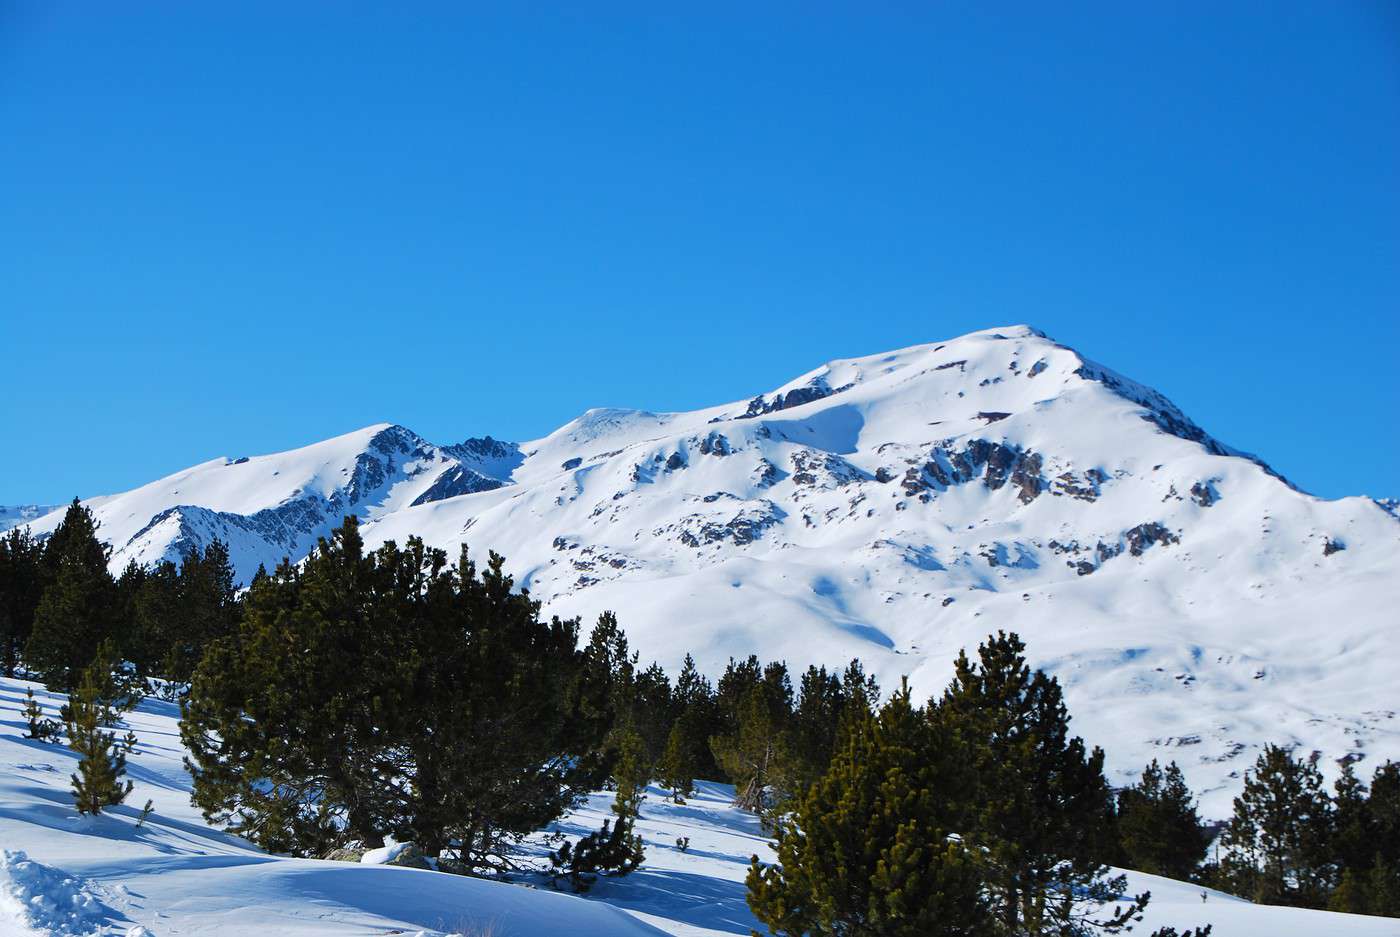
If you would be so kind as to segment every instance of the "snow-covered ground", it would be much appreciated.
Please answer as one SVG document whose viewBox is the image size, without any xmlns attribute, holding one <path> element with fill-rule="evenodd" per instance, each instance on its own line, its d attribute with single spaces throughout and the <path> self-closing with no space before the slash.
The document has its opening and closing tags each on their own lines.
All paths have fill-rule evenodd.
<svg viewBox="0 0 1400 937">
<path fill-rule="evenodd" d="M 1400 671 L 1400 524 L 1393 501 L 1313 498 L 1198 427 L 1169 400 L 1025 326 L 1010 326 L 877 355 L 831 362 L 751 399 L 686 413 L 594 408 L 538 441 L 505 444 L 485 436 L 447 447 L 431 444 L 403 427 L 382 424 L 286 453 L 212 460 L 128 492 L 91 499 L 116 570 L 224 539 L 245 583 L 258 564 L 300 557 L 347 512 L 362 516 L 367 544 L 418 534 L 455 557 L 460 543 L 504 554 L 510 570 L 552 614 L 594 616 L 616 610 L 634 648 L 675 674 L 687 651 L 713 677 L 732 655 L 841 666 L 858 656 L 888 689 L 906 674 L 920 696 L 942 690 L 956 654 L 1000 627 L 1022 633 L 1032 662 L 1059 676 L 1081 735 L 1105 749 L 1111 781 L 1125 784 L 1152 758 L 1179 762 L 1211 818 L 1227 815 L 1240 778 L 1266 742 L 1318 752 L 1332 775 L 1342 759 L 1364 759 L 1360 769 L 1400 755 L 1400 709 L 1392 691 Z M 1317 459 L 1367 458 L 1366 440 L 1318 439 Z M 33 520 L 36 535 L 53 529 L 60 512 Z"/>
<path fill-rule="evenodd" d="M 149 699 L 127 717 L 140 742 L 128 765 L 135 788 L 126 804 L 96 818 L 77 815 L 67 788 L 75 757 L 64 746 L 26 740 L 20 709 L 29 686 L 52 717 L 62 699 L 23 681 L 0 679 L 0 937 L 44 935 L 315 935 L 462 934 L 471 937 L 608 937 L 746 935 L 757 925 L 745 905 L 743 879 L 750 854 L 772 855 L 755 818 L 729 807 L 730 788 L 707 782 L 686 805 L 667 804 L 658 789 L 649 791 L 638 827 L 648 847 L 644 866 L 627 878 L 600 881 L 586 897 L 409 868 L 275 857 L 207 826 L 188 802 L 189 781 L 182 764 L 175 705 Z M 1286 937 L 1400 935 L 1400 921 L 1256 906 L 1191 885 L 1132 873 L 1130 888 L 1152 890 L 1152 903 L 1140 933 L 1166 923 L 1182 926 L 1212 923 L 1217 937 Z M 595 829 L 607 815 L 611 796 L 600 792 L 558 826 L 570 836 Z M 138 826 L 142 806 L 149 797 L 154 806 L 150 816 Z M 689 837 L 688 850 L 677 849 L 677 837 Z"/>
</svg>

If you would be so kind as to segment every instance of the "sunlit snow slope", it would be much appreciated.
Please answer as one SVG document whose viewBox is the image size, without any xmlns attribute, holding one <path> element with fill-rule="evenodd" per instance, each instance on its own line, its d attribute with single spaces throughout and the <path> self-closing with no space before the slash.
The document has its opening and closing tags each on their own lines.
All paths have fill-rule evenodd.
<svg viewBox="0 0 1400 937">
<path fill-rule="evenodd" d="M 1392 505 L 1358 497 L 1325 502 L 1297 490 L 1260 461 L 1210 437 L 1168 400 L 1022 325 L 825 365 L 757 398 L 690 413 L 593 409 L 545 438 L 516 445 L 484 439 L 438 448 L 400 427 L 378 426 L 286 454 L 206 463 L 135 491 L 90 501 L 115 547 L 112 566 L 175 555 L 216 535 L 231 542 L 243 577 L 286 554 L 298 559 L 346 511 L 365 517 L 370 542 L 419 534 L 437 546 L 501 551 L 520 581 L 555 612 L 588 616 L 614 608 L 641 653 L 675 669 L 687 651 L 713 673 L 733 654 L 835 665 L 859 656 L 891 687 L 906 673 L 919 693 L 938 692 L 955 654 L 999 627 L 1021 632 L 1035 661 L 1061 677 L 1080 732 L 1104 749 L 1117 782 L 1154 757 L 1180 762 L 1211 815 L 1222 816 L 1260 745 L 1271 740 L 1321 752 L 1326 760 L 1400 758 L 1400 631 L 1400 525 Z M 58 521 L 51 514 L 34 525 L 41 533 Z"/>
<path fill-rule="evenodd" d="M 76 756 L 62 745 L 25 740 L 20 710 L 28 687 L 51 719 L 64 700 L 36 685 L 0 678 L 0 937 L 119 935 L 140 937 L 279 935 L 310 937 L 399 934 L 420 937 L 613 937 L 746 935 L 759 926 L 746 907 L 743 881 L 750 855 L 773 856 L 756 818 L 730 806 L 733 788 L 702 782 L 698 794 L 683 805 L 669 804 L 657 788 L 649 789 L 637 827 L 646 847 L 642 868 L 622 879 L 600 881 L 585 899 L 552 891 L 545 876 L 524 874 L 517 879 L 535 888 L 408 868 L 268 856 L 241 840 L 208 828 L 190 804 L 174 705 L 148 699 L 117 728 L 122 735 L 129 725 L 139 739 L 128 768 L 135 785 L 127 803 L 95 818 L 77 815 L 67 786 Z M 1214 924 L 1214 937 L 1377 937 L 1400 934 L 1397 920 L 1255 906 L 1197 886 L 1131 872 L 1128 891 L 1153 893 L 1146 919 L 1134 932 L 1149 933 L 1158 926 Z M 554 827 L 568 837 L 582 836 L 610 816 L 611 794 L 602 791 Z M 531 842 L 521 864 L 538 866 L 544 843 Z M 152 813 L 142 822 L 140 806 L 151 799 Z M 675 843 L 680 836 L 690 840 L 684 852 Z"/>
</svg>

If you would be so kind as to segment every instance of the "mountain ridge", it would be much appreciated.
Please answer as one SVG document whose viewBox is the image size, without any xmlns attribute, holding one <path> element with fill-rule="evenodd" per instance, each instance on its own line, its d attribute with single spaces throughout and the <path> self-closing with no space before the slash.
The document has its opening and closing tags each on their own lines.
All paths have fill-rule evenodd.
<svg viewBox="0 0 1400 937">
<path fill-rule="evenodd" d="M 1400 756 L 1400 722 L 1376 697 L 1400 666 L 1400 650 L 1388 612 L 1400 599 L 1400 522 L 1385 504 L 1361 498 L 1321 500 L 1297 489 L 1262 460 L 1212 437 L 1164 396 L 1025 326 L 1008 326 L 875 355 L 832 360 L 760 395 L 690 412 L 592 408 L 543 437 L 516 444 L 483 437 L 439 447 L 398 424 L 378 424 L 291 452 L 207 462 L 126 493 L 89 500 L 114 545 L 113 565 L 156 562 L 216 537 L 227 541 L 244 582 L 258 565 L 302 556 L 347 512 L 361 516 L 367 545 L 417 534 L 454 555 L 458 543 L 503 553 L 518 582 L 554 612 L 585 617 L 616 609 L 637 648 L 674 670 L 687 651 L 712 673 L 732 654 L 834 665 L 861 656 L 889 687 L 906 674 L 920 694 L 941 688 L 954 654 L 1000 627 L 1021 631 L 1036 662 L 1061 677 L 1086 738 L 1105 747 L 1118 780 L 1151 757 L 1177 758 L 1214 808 L 1262 742 L 1283 740 L 1338 759 Z M 32 523 L 40 534 L 58 521 L 53 513 Z"/>
</svg>

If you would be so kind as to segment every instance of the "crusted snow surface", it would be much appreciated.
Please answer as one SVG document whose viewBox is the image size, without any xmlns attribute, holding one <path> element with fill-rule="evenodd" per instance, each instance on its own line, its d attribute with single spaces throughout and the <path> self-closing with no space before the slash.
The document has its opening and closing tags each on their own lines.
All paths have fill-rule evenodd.
<svg viewBox="0 0 1400 937">
<path fill-rule="evenodd" d="M 906 674 L 919 695 L 940 692 L 956 654 L 999 628 L 1020 632 L 1033 660 L 1063 681 L 1079 733 L 1106 750 L 1112 781 L 1125 783 L 1152 757 L 1179 762 L 1212 818 L 1226 814 L 1243 772 L 1267 741 L 1319 752 L 1333 773 L 1341 760 L 1400 758 L 1400 707 L 1390 691 L 1400 670 L 1400 521 L 1388 503 L 1361 497 L 1321 500 L 1296 489 L 1261 462 L 1212 437 L 1166 398 L 1023 325 L 827 364 L 751 398 L 685 414 L 595 408 L 543 438 L 514 445 L 483 439 L 441 448 L 387 423 L 281 455 L 207 463 L 129 493 L 90 501 L 114 546 L 113 567 L 170 556 L 218 535 L 231 543 L 244 582 L 259 563 L 299 557 L 346 512 L 364 517 L 367 544 L 419 534 L 454 556 L 463 542 L 479 555 L 492 548 L 549 612 L 592 619 L 603 609 L 616 610 L 636 649 L 675 672 L 687 652 L 713 675 L 734 655 L 785 659 L 795 668 L 863 659 L 889 689 Z M 58 522 L 52 514 L 34 525 L 39 533 Z"/>
<path fill-rule="evenodd" d="M 401 933 L 440 937 L 450 934 L 503 937 L 610 937 L 747 935 L 760 927 L 746 906 L 744 880 L 750 856 L 771 860 L 774 854 L 756 818 L 732 807 L 733 788 L 706 781 L 685 804 L 668 803 L 659 788 L 649 787 L 636 828 L 645 841 L 645 860 L 639 870 L 621 879 L 601 879 L 585 898 L 553 891 L 542 876 L 525 876 L 517 885 L 394 866 L 275 857 L 208 826 L 190 804 L 175 705 L 150 699 L 125 717 L 138 742 L 127 763 L 135 788 L 125 804 L 96 817 L 80 817 L 73 808 L 68 783 L 75 756 L 63 746 L 24 739 L 21 709 L 28 687 L 51 717 L 64 700 L 36 684 L 0 679 L 0 936 L 119 934 L 131 936 L 274 934 L 304 937 Z M 1396 921 L 1252 904 L 1185 883 L 1129 872 L 1129 892 L 1152 891 L 1152 901 L 1139 933 L 1169 924 L 1179 927 L 1213 923 L 1216 937 L 1395 936 Z M 583 836 L 610 817 L 611 793 L 597 792 L 552 828 L 567 837 Z M 526 849 L 538 862 L 547 847 L 543 831 Z M 138 827 L 141 806 L 149 798 L 154 809 Z"/>
</svg>

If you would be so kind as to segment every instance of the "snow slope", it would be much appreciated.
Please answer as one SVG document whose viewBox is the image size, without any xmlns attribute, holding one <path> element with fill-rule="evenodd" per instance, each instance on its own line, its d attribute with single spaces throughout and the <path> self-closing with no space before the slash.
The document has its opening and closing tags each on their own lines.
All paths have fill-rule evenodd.
<svg viewBox="0 0 1400 937">
<path fill-rule="evenodd" d="M 1179 761 L 1210 816 L 1222 816 L 1260 745 L 1272 741 L 1322 753 L 1327 763 L 1400 757 L 1395 681 L 1400 674 L 1400 523 L 1392 504 L 1359 497 L 1322 501 L 1294 488 L 1261 461 L 1212 438 L 1165 398 L 1022 325 L 867 357 L 834 361 L 755 398 L 688 413 L 592 409 L 544 438 L 516 445 L 484 440 L 437 448 L 400 427 L 381 425 L 289 453 L 204 464 L 128 493 L 89 501 L 114 545 L 113 566 L 168 557 L 217 535 L 230 542 L 242 577 L 285 554 L 297 559 L 346 511 L 364 517 L 368 543 L 418 534 L 455 555 L 459 543 L 503 553 L 520 581 L 554 613 L 591 617 L 615 609 L 636 648 L 674 672 L 687 651 L 712 674 L 733 654 L 837 665 L 860 656 L 889 688 L 906 674 L 921 695 L 940 691 L 955 655 L 999 627 L 1021 632 L 1035 662 L 1061 677 L 1080 733 L 1106 749 L 1113 781 L 1122 783 L 1153 757 Z M 58 521 L 52 514 L 34 524 L 41 534 Z"/>
<path fill-rule="evenodd" d="M 750 855 L 773 855 L 754 817 L 729 807 L 733 788 L 707 783 L 684 805 L 664 803 L 661 790 L 650 788 L 638 827 L 646 843 L 646 861 L 631 877 L 600 881 L 585 899 L 550 890 L 539 877 L 531 887 L 381 865 L 282 858 L 263 854 L 244 841 L 208 828 L 188 801 L 189 781 L 182 765 L 175 706 L 150 699 L 126 719 L 140 740 L 128 764 L 135 788 L 126 804 L 96 818 L 76 814 L 67 787 L 75 758 L 65 747 L 24 739 L 20 707 L 29 686 L 51 717 L 62 700 L 34 684 L 0 678 L 0 937 L 37 934 L 240 935 L 464 934 L 473 937 L 551 937 L 558 933 L 590 937 L 747 935 L 757 924 L 744 904 L 744 877 Z M 1332 934 L 1347 937 L 1400 934 L 1400 921 L 1255 906 L 1212 891 L 1203 902 L 1200 887 L 1133 873 L 1129 887 L 1154 894 L 1141 933 L 1160 925 L 1213 924 L 1216 937 Z M 584 835 L 609 816 L 610 794 L 600 792 L 555 827 L 568 836 Z M 155 808 L 139 826 L 140 807 L 149 797 Z M 682 835 L 691 840 L 684 852 L 675 843 Z"/>
<path fill-rule="evenodd" d="M 0 533 L 14 527 L 32 524 L 36 520 L 56 510 L 61 506 L 55 505 L 32 505 L 4 506 L 0 504 Z"/>
</svg>

